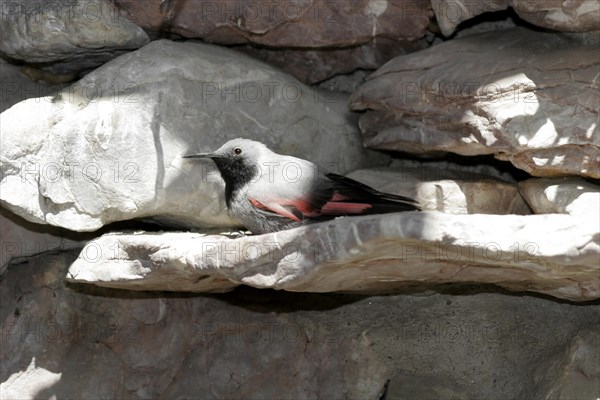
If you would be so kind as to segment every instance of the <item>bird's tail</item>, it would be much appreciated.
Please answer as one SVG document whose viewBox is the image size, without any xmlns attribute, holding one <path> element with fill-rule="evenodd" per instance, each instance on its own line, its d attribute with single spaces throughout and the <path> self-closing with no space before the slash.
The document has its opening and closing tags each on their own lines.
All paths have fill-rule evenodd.
<svg viewBox="0 0 600 400">
<path fill-rule="evenodd" d="M 330 173 L 326 176 L 340 185 L 335 188 L 341 192 L 348 192 L 350 198 L 361 198 L 374 206 L 382 212 L 407 211 L 421 211 L 421 205 L 413 199 L 405 196 L 382 192 L 374 189 L 371 187 L 355 180 L 338 174 Z M 377 213 L 375 210 L 373 213 Z"/>
</svg>

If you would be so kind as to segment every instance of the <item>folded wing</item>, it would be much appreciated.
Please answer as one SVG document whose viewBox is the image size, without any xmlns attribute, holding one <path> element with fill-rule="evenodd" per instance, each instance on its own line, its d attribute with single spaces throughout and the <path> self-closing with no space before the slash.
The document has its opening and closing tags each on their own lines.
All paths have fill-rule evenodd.
<svg viewBox="0 0 600 400">
<path fill-rule="evenodd" d="M 313 222 L 326 220 L 341 216 L 376 214 L 420 210 L 417 202 L 407 197 L 381 192 L 352 179 L 333 173 L 328 173 L 311 187 L 296 195 L 279 196 L 273 195 L 263 199 L 249 198 L 252 205 L 261 210 L 298 222 L 306 221 Z"/>
</svg>

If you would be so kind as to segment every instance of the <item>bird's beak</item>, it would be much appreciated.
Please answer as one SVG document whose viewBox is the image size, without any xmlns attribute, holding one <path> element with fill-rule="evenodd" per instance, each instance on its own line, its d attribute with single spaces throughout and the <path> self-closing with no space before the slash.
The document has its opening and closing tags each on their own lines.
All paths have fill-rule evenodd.
<svg viewBox="0 0 600 400">
<path fill-rule="evenodd" d="M 215 158 L 219 158 L 220 156 L 214 153 L 199 153 L 195 154 L 191 154 L 183 156 L 182 158 L 209 158 L 213 159 Z"/>
</svg>

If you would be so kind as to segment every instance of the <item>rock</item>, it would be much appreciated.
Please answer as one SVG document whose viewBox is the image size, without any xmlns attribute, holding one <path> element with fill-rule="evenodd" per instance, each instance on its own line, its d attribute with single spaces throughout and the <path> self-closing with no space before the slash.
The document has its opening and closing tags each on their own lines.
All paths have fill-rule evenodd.
<svg viewBox="0 0 600 400">
<path fill-rule="evenodd" d="M 31 223 L 13 215 L 5 209 L 0 208 L 0 277 L 4 274 L 8 265 L 23 262 L 28 258 L 42 254 L 78 247 L 83 247 L 83 242 L 66 237 L 64 229 Z M 64 85 L 49 85 L 43 82 L 35 82 L 27 78 L 22 72 L 22 68 L 8 63 L 0 58 L 0 74 L 1 90 L 0 113 L 25 99 L 33 98 L 38 102 L 47 101 L 50 94 L 64 87 Z"/>
<path fill-rule="evenodd" d="M 441 32 L 445 36 L 449 36 L 453 34 L 457 26 L 462 22 L 470 19 L 485 12 L 495 12 L 504 10 L 508 7 L 507 0 L 494 0 L 481 2 L 477 1 L 463 0 L 430 0 L 433 8 L 437 23 Z"/>
<path fill-rule="evenodd" d="M 454 282 L 475 282 L 493 284 L 512 290 L 540 292 L 564 299 L 580 301 L 600 298 L 599 232 L 598 223 L 564 215 L 499 216 L 489 215 L 452 215 L 433 212 L 408 212 L 341 219 L 270 234 L 232 239 L 226 236 L 206 235 L 197 233 L 109 234 L 89 242 L 69 270 L 67 280 L 123 289 L 204 292 L 226 291 L 243 284 L 255 287 L 310 292 L 329 292 L 388 293 L 416 282 L 435 284 Z"/>
<path fill-rule="evenodd" d="M 149 41 L 147 34 L 140 28 L 123 17 L 113 5 L 103 0 L 76 0 L 70 1 L 18 0 L 3 4 L 0 25 L 0 50 L 11 58 L 32 63 L 50 63 L 61 62 L 55 71 L 63 73 L 95 67 L 113 58 L 121 52 L 139 48 Z"/>
<path fill-rule="evenodd" d="M 384 37 L 362 45 L 349 47 L 320 49 L 295 49 L 259 48 L 252 46 L 240 46 L 235 48 L 281 68 L 303 82 L 310 84 L 318 83 L 337 75 L 350 73 L 358 69 L 364 69 L 375 70 L 386 62 L 397 56 L 426 48 L 428 43 L 424 40 L 415 41 L 390 39 Z"/>
<path fill-rule="evenodd" d="M 470 174 L 462 172 L 449 170 L 429 169 L 424 165 L 418 166 L 414 165 L 401 168 L 375 168 L 359 170 L 353 172 L 348 176 L 369 185 L 380 191 L 407 196 L 418 201 L 421 205 L 423 210 L 433 210 L 453 214 L 532 214 L 522 198 L 516 185 L 511 183 L 505 182 L 483 175 Z"/>
<path fill-rule="evenodd" d="M 366 78 L 373 71 L 361 70 L 360 69 L 348 74 L 339 74 L 318 84 L 317 87 L 320 89 L 333 92 L 346 93 L 349 95 L 354 92 L 357 88 L 365 82 Z"/>
<path fill-rule="evenodd" d="M 0 366 L 0 397 L 5 398 L 88 398 L 92 389 L 104 398 L 150 399 L 155 398 L 207 398 L 280 398 L 282 392 L 291 398 L 355 399 L 400 398 L 428 399 L 431 394 L 453 394 L 472 399 L 543 398 L 544 382 L 533 381 L 541 360 L 553 355 L 564 357 L 563 349 L 594 326 L 599 310 L 598 304 L 571 304 L 537 296 L 497 294 L 490 287 L 473 290 L 446 287 L 443 294 L 370 296 L 293 293 L 241 288 L 224 295 L 189 296 L 178 294 L 116 291 L 87 285 L 64 284 L 64 275 L 75 254 L 68 253 L 52 260 L 34 259 L 7 273 L 0 283 L 0 330 L 2 334 L 2 362 Z M 560 381 L 560 370 L 551 369 L 556 382 Z M 592 357 L 598 345 L 584 352 Z M 588 367 L 580 370 L 587 374 L 594 371 Z"/>
<path fill-rule="evenodd" d="M 596 30 L 598 31 L 594 31 L 579 33 L 570 33 L 566 32 L 560 34 L 562 36 L 586 46 L 600 46 L 600 30 Z"/>
<path fill-rule="evenodd" d="M 353 110 L 367 110 L 359 121 L 367 147 L 421 153 L 447 151 L 465 155 L 493 154 L 496 158 L 507 161 L 535 176 L 545 177 L 571 175 L 600 178 L 600 130 L 597 119 L 600 111 L 600 95 L 595 84 L 600 58 L 596 47 L 584 46 L 560 36 L 529 31 L 522 27 L 501 32 L 493 32 L 451 40 L 423 51 L 395 58 L 368 77 L 367 82 L 352 95 L 350 105 Z"/>
<path fill-rule="evenodd" d="M 589 218 L 592 221 L 600 221 L 600 190 L 599 186 L 588 182 L 579 178 L 564 178 L 562 179 L 530 179 L 519 183 L 519 188 L 524 198 L 536 214 L 560 213 L 567 214 Z"/>
<path fill-rule="evenodd" d="M 498 14 L 498 18 L 494 18 L 493 15 L 489 15 L 489 19 L 486 19 L 480 22 L 474 23 L 468 26 L 462 27 L 453 34 L 451 38 L 461 38 L 470 35 L 493 31 L 501 31 L 514 28 L 518 26 L 514 18 L 510 14 L 506 13 L 507 14 Z"/>
<path fill-rule="evenodd" d="M 597 329 L 600 320 L 597 314 L 592 320 L 591 329 L 586 329 L 577 334 L 562 353 L 555 354 L 540 363 L 534 376 L 537 388 L 536 398 L 541 398 L 562 400 L 579 399 L 595 399 L 600 397 L 600 334 Z"/>
<path fill-rule="evenodd" d="M 138 218 L 157 218 L 171 226 L 235 226 L 239 224 L 227 215 L 224 200 L 224 184 L 213 163 L 184 161 L 181 156 L 194 152 L 214 150 L 229 139 L 243 137 L 262 141 L 275 151 L 309 159 L 332 171 L 341 173 L 383 161 L 387 157 L 369 158 L 363 147 L 353 118 L 346 108 L 347 97 L 324 96 L 278 70 L 235 51 L 198 43 L 179 43 L 163 40 L 153 42 L 141 49 L 113 60 L 51 98 L 24 101 L 0 115 L 2 186 L 0 197 L 3 207 L 32 222 L 55 225 L 77 231 L 93 231 L 110 222 Z"/>
<path fill-rule="evenodd" d="M 243 1 L 207 2 L 171 0 L 167 8 L 162 0 L 114 0 L 115 4 L 123 9 L 131 20 L 148 31 L 151 37 L 162 31 L 173 32 L 187 38 L 199 38 L 206 42 L 227 45 L 245 45 L 238 48 L 269 63 L 280 67 L 304 83 L 313 84 L 339 74 L 349 73 L 357 69 L 375 69 L 395 56 L 424 48 L 427 44 L 419 39 L 425 36 L 430 19 L 433 14 L 428 0 L 401 0 L 392 2 L 385 0 L 358 0 L 350 2 L 334 2 L 327 0 L 316 0 L 308 2 L 251 2 Z"/>
<path fill-rule="evenodd" d="M 79 248 L 83 247 L 84 243 L 82 240 L 76 240 L 68 235 L 63 228 L 50 227 L 46 225 L 37 225 L 21 219 L 11 214 L 0 208 L 0 276 L 2 276 L 9 264 L 14 264 L 23 262 L 30 257 L 39 256 L 46 253 L 54 253 L 60 250 Z"/>
<path fill-rule="evenodd" d="M 577 0 L 573 1 L 549 0 L 538 2 L 527 0 L 495 0 L 489 1 L 467 0 L 431 0 L 432 6 L 442 33 L 449 37 L 460 23 L 483 13 L 501 11 L 511 7 L 520 18 L 539 27 L 568 32 L 582 32 L 598 30 L 598 22 L 600 18 L 600 6 L 596 0 Z"/>
<path fill-rule="evenodd" d="M 150 32 L 165 30 L 190 38 L 200 38 L 207 42 L 227 45 L 248 44 L 279 48 L 339 48 L 364 44 L 380 37 L 412 40 L 422 38 L 433 14 L 428 0 L 402 0 L 393 2 L 373 0 L 362 0 L 341 3 L 322 0 L 303 2 L 261 3 L 238 0 L 208 3 L 171 0 L 168 8 L 161 7 L 162 0 L 112 0 L 116 5 L 122 9 L 130 20 Z"/>
<path fill-rule="evenodd" d="M 43 98 L 48 96 L 64 86 L 60 85 L 53 86 L 49 85 L 44 82 L 34 82 L 21 72 L 21 67 L 8 63 L 0 58 L 0 113 L 8 109 L 18 103 L 29 98 Z"/>
</svg>

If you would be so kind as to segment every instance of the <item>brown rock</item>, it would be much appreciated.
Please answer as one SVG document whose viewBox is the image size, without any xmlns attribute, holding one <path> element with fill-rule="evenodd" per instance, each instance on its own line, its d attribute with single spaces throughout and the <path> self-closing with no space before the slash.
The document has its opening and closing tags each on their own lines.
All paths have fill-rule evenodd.
<svg viewBox="0 0 600 400">
<path fill-rule="evenodd" d="M 432 4 L 440 29 L 445 36 L 450 36 L 460 23 L 483 13 L 505 10 L 512 7 L 518 16 L 524 20 L 539 27 L 569 32 L 580 32 L 595 31 L 599 29 L 600 11 L 600 3 L 596 0 L 572 0 L 568 1 L 556 0 L 533 1 L 529 0 L 493 0 L 489 1 L 471 0 L 432 0 Z"/>
<path fill-rule="evenodd" d="M 281 68 L 303 82 L 310 84 L 320 82 L 335 75 L 349 73 L 357 69 L 376 69 L 394 57 L 423 49 L 428 45 L 424 40 L 414 41 L 392 39 L 383 37 L 358 46 L 339 48 L 317 49 L 289 49 L 259 48 L 251 46 L 241 46 L 236 49 L 246 52 L 258 58 Z"/>
<path fill-rule="evenodd" d="M 493 154 L 536 176 L 579 175 L 600 178 L 600 129 L 598 122 L 600 95 L 596 84 L 600 55 L 596 47 L 582 45 L 559 35 L 540 33 L 519 28 L 498 32 L 492 32 L 449 41 L 423 51 L 395 58 L 377 71 L 351 96 L 350 105 L 353 110 L 368 110 L 359 120 L 367 147 L 418 153 L 448 151 L 464 155 Z"/>
<path fill-rule="evenodd" d="M 250 2 L 238 0 L 229 0 L 212 2 L 173 0 L 166 2 L 159 0 L 113 0 L 117 6 L 123 8 L 131 20 L 155 36 L 160 32 L 172 32 L 187 38 L 199 38 L 206 42 L 227 45 L 247 45 L 238 48 L 282 68 L 303 82 L 313 84 L 338 74 L 348 73 L 360 68 L 375 69 L 395 56 L 424 48 L 427 43 L 419 40 L 425 36 L 426 29 L 433 14 L 428 0 L 365 0 L 337 2 L 326 0 L 313 0 L 305 2 Z"/>
<path fill-rule="evenodd" d="M 306 2 L 250 2 L 239 0 L 230 0 L 210 2 L 171 0 L 165 9 L 163 0 L 112 0 L 116 5 L 126 11 L 129 18 L 138 25 L 150 31 L 165 30 L 190 38 L 201 38 L 207 42 L 230 45 L 237 44 L 254 44 L 272 47 L 313 48 L 354 46 L 367 43 L 378 36 L 396 39 L 416 40 L 424 36 L 432 13 L 428 0 L 403 0 L 399 1 L 365 0 L 336 2 L 324 0 L 314 0 Z"/>
</svg>

